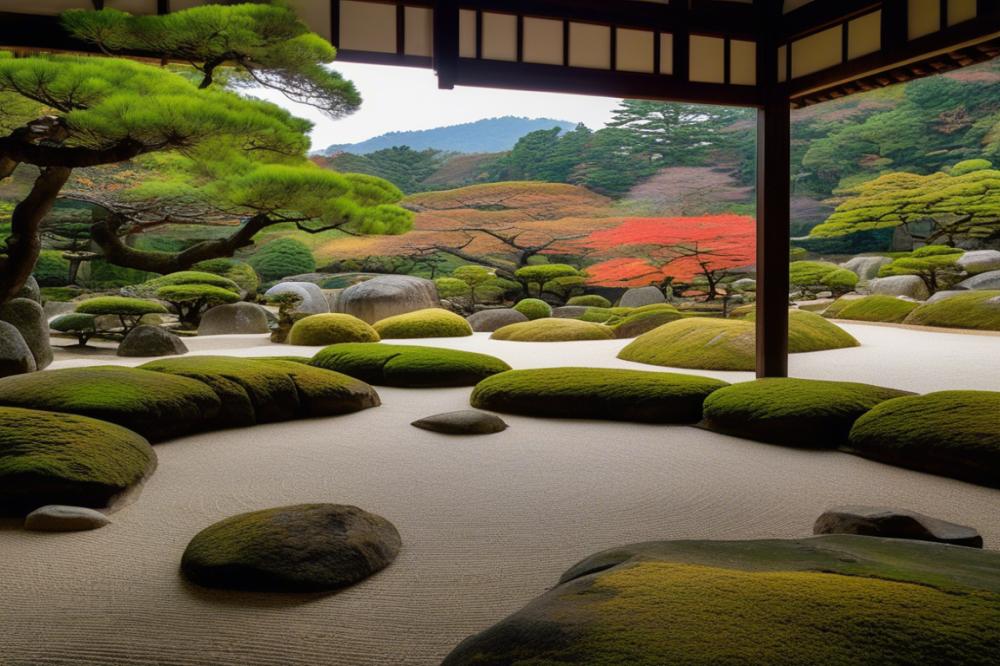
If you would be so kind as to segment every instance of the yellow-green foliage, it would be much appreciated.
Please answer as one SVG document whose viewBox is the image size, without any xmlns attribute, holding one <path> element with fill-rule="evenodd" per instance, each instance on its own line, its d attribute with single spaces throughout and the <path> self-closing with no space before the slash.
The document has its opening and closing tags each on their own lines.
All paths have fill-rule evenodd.
<svg viewBox="0 0 1000 666">
<path fill-rule="evenodd" d="M 336 313 L 309 316 L 296 322 L 289 333 L 289 343 L 293 345 L 312 346 L 321 346 L 349 342 L 378 342 L 381 338 L 372 326 L 352 315 Z"/>
<path fill-rule="evenodd" d="M 851 297 L 844 296 L 837 299 L 822 312 L 822 316 L 835 319 L 840 318 L 840 314 L 850 303 L 861 299 L 857 296 Z M 744 308 L 749 306 L 740 306 Z"/>
<path fill-rule="evenodd" d="M 536 320 L 512 324 L 500 328 L 491 335 L 491 339 L 508 341 L 531 342 L 553 342 L 599 340 L 606 340 L 614 337 L 610 329 L 602 325 L 571 319 L 545 318 Z"/>
<path fill-rule="evenodd" d="M 139 433 L 151 441 L 160 441 L 202 430 L 219 415 L 221 406 L 219 398 L 208 386 L 192 379 L 168 376 L 148 371 L 114 366 L 95 366 L 80 368 L 50 370 L 0 379 L 0 405 L 69 413 L 95 418 L 117 424 Z"/>
<path fill-rule="evenodd" d="M 981 290 L 955 295 L 933 303 L 922 304 L 915 308 L 905 320 L 905 324 L 942 327 L 1000 331 L 1000 291 Z"/>
<path fill-rule="evenodd" d="M 236 282 L 228 278 L 214 273 L 201 271 L 180 271 L 150 280 L 138 287 L 142 292 L 148 294 L 154 294 L 163 287 L 185 285 L 206 285 L 221 288 L 237 293 L 240 289 Z"/>
<path fill-rule="evenodd" d="M 379 321 L 374 324 L 374 329 L 382 339 L 405 339 L 422 338 L 461 337 L 470 336 L 474 333 L 467 321 L 462 317 L 450 311 L 438 308 L 429 308 L 390 317 Z"/>
<path fill-rule="evenodd" d="M 444 666 L 483 664 L 565 664 L 659 666 L 666 664 L 819 664 L 839 666 L 862 664 L 990 664 L 1000 620 L 1000 555 L 990 551 L 910 541 L 838 535 L 796 540 L 650 542 L 625 546 L 594 555 L 568 570 L 556 587 L 504 621 L 463 643 L 443 661 Z"/>
<path fill-rule="evenodd" d="M 921 396 L 902 397 L 882 403 L 857 420 L 851 432 L 848 449 L 860 455 L 893 464 L 935 474 L 949 476 L 1000 488 L 1000 392 L 980 391 L 944 391 Z"/>
<path fill-rule="evenodd" d="M 156 456 L 146 440 L 134 432 L 110 423 L 75 415 L 7 407 L 0 409 L 0 515 L 23 513 L 46 504 L 64 504 L 93 507 L 105 507 L 113 498 L 142 480 L 155 466 Z"/>
<path fill-rule="evenodd" d="M 488 355 L 448 349 L 405 345 L 390 345 L 382 343 L 346 343 L 330 346 L 316 354 L 310 363 L 313 366 L 339 372 L 372 384 L 415 388 L 471 386 L 485 378 L 511 369 L 506 363 L 499 359 Z"/>
<path fill-rule="evenodd" d="M 76 307 L 75 311 L 79 313 L 99 315 L 140 316 L 147 314 L 165 314 L 169 311 L 158 302 L 134 298 L 111 296 L 103 297 L 97 297 L 80 302 Z"/>
<path fill-rule="evenodd" d="M 812 448 L 834 448 L 846 444 L 851 427 L 858 418 L 879 403 L 908 394 L 904 391 L 857 383 L 785 378 L 770 378 L 736 384 L 716 391 L 706 399 L 704 407 L 706 426 L 735 436 L 778 444 Z"/>
<path fill-rule="evenodd" d="M 523 314 L 530 320 L 534 320 L 544 318 L 551 317 L 552 311 L 551 306 L 539 299 L 533 298 L 526 298 L 515 304 L 514 309 Z"/>
<path fill-rule="evenodd" d="M 589 294 L 585 295 L 577 296 L 571 298 L 567 301 L 567 305 L 572 306 L 581 306 L 605 308 L 610 308 L 612 304 L 607 298 L 596 294 Z"/>
<path fill-rule="evenodd" d="M 800 353 L 857 347 L 861 344 L 852 336 L 838 326 L 828 321 L 819 315 L 808 311 L 792 310 L 789 314 L 789 353 Z M 756 313 L 747 316 L 749 321 L 755 321 Z"/>
<path fill-rule="evenodd" d="M 841 307 L 837 308 L 832 316 L 841 319 L 860 321 L 892 323 L 902 323 L 917 306 L 916 303 L 886 295 L 873 295 L 848 301 Z M 837 305 L 836 301 L 831 307 Z M 830 312 L 829 307 L 826 313 Z"/>
<path fill-rule="evenodd" d="M 807 261 L 796 261 L 791 263 L 789 268 L 790 284 L 797 286 L 814 286 L 824 284 L 824 279 L 829 275 L 841 270 L 838 265 L 829 262 Z"/>
<path fill-rule="evenodd" d="M 546 368 L 540 369 L 510 371 L 488 378 L 477 385 L 471 397 L 472 407 L 495 411 L 553 418 L 580 418 L 665 423 L 693 423 L 702 419 L 702 403 L 709 394 L 728 384 L 715 379 L 679 374 L 616 369 L 576 368 Z"/>
<path fill-rule="evenodd" d="M 616 338 L 632 338 L 650 331 L 663 325 L 680 319 L 682 315 L 674 307 L 665 305 L 639 307 L 632 313 L 618 319 L 614 319 L 608 323 L 612 327 Z"/>
</svg>

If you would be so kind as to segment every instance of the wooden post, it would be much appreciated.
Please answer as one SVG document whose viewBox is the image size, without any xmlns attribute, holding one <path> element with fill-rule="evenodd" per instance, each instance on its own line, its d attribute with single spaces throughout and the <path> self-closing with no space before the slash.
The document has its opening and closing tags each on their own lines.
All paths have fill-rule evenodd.
<svg viewBox="0 0 1000 666">
<path fill-rule="evenodd" d="M 435 5 L 434 16 L 434 27 L 433 66 L 437 73 L 439 88 L 444 89 L 453 89 L 457 74 L 460 46 L 459 47 L 460 14 L 457 0 L 441 0 Z"/>
</svg>

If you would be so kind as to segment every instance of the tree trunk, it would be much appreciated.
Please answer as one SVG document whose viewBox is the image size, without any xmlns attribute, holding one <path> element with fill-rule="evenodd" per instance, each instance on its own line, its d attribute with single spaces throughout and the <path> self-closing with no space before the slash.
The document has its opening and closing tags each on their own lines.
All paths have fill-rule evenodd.
<svg viewBox="0 0 1000 666">
<path fill-rule="evenodd" d="M 40 225 L 53 206 L 61 189 L 68 180 L 72 172 L 72 168 L 62 167 L 49 167 L 41 170 L 28 196 L 15 207 L 11 219 L 11 234 L 7 241 L 5 256 L 0 257 L 0 303 L 4 303 L 16 296 L 33 272 L 41 249 Z"/>
</svg>

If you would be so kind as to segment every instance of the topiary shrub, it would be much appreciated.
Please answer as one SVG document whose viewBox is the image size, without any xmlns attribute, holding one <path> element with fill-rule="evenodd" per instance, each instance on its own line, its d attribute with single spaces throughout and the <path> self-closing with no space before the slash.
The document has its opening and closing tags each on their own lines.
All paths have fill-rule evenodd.
<svg viewBox="0 0 1000 666">
<path fill-rule="evenodd" d="M 402 339 L 425 338 L 460 337 L 471 336 L 473 332 L 468 322 L 458 314 L 439 308 L 429 308 L 386 318 L 374 323 L 374 329 L 382 339 Z"/>
<path fill-rule="evenodd" d="M 506 372 L 479 382 L 472 393 L 471 405 L 476 408 L 500 412 L 552 418 L 578 418 L 661 423 L 693 423 L 701 420 L 703 402 L 708 395 L 728 384 L 715 379 L 670 373 L 614 369 L 582 368 L 547 368 Z"/>
<path fill-rule="evenodd" d="M 50 329 L 63 333 L 75 336 L 79 346 L 85 346 L 91 338 L 98 334 L 95 315 L 76 313 L 68 313 L 55 318 L 49 325 Z"/>
<path fill-rule="evenodd" d="M 235 259 L 227 258 L 217 258 L 200 262 L 193 267 L 194 270 L 209 273 L 227 278 L 232 281 L 242 290 L 250 294 L 255 294 L 260 286 L 260 279 L 253 267 L 246 263 Z"/>
<path fill-rule="evenodd" d="M 860 416 L 884 401 L 909 394 L 904 391 L 857 383 L 785 378 L 772 378 L 740 383 L 721 389 L 707 398 L 704 405 L 705 425 L 711 429 L 743 438 L 803 448 L 835 448 L 846 444 L 851 427 Z"/>
<path fill-rule="evenodd" d="M 292 326 L 288 340 L 291 345 L 312 346 L 324 346 L 334 344 L 350 342 L 378 342 L 380 337 L 373 327 L 352 315 L 332 313 L 312 315 L 298 321 Z"/>
<path fill-rule="evenodd" d="M 208 272 L 198 271 L 182 271 L 165 275 L 148 281 L 139 286 L 137 290 L 146 295 L 153 295 L 162 287 L 185 285 L 205 285 L 222 288 L 238 294 L 240 289 L 236 282 L 228 278 Z"/>
<path fill-rule="evenodd" d="M 113 296 L 105 296 L 84 300 L 77 305 L 75 311 L 84 314 L 114 316 L 118 318 L 122 328 L 122 335 L 127 335 L 133 328 L 139 324 L 142 317 L 149 314 L 165 314 L 169 311 L 161 304 L 153 301 L 136 298 Z"/>
<path fill-rule="evenodd" d="M 506 363 L 489 355 L 447 349 L 404 345 L 395 345 L 364 343 L 349 343 L 330 346 L 316 354 L 309 365 L 343 373 L 374 385 L 416 388 L 471 386 L 485 378 L 511 369 Z"/>
<path fill-rule="evenodd" d="M 917 303 L 885 295 L 872 295 L 857 299 L 848 300 L 842 307 L 835 308 L 832 315 L 826 315 L 846 320 L 887 323 L 902 323 L 913 310 L 917 307 Z M 830 307 L 824 313 L 830 312 Z M 836 302 L 829 307 L 836 306 Z"/>
<path fill-rule="evenodd" d="M 87 416 L 123 426 L 155 442 L 182 436 L 205 429 L 220 414 L 221 404 L 215 393 L 203 383 L 183 377 L 172 377 L 152 372 L 116 366 L 95 366 L 80 368 L 50 370 L 0 379 L 0 406 L 19 407 Z"/>
<path fill-rule="evenodd" d="M 822 280 L 822 285 L 828 287 L 832 292 L 841 294 L 854 290 L 860 278 L 857 274 L 852 271 L 845 269 L 839 269 L 826 274 Z"/>
<path fill-rule="evenodd" d="M 537 320 L 512 324 L 500 328 L 491 335 L 491 339 L 507 341 L 526 342 L 555 342 L 605 340 L 612 339 L 614 336 L 607 326 L 571 319 L 562 319 L 547 318 Z"/>
<path fill-rule="evenodd" d="M 882 403 L 857 420 L 851 431 L 846 450 L 868 458 L 899 466 L 1000 488 L 1000 429 L 997 424 L 1000 413 L 1000 392 L 982 391 L 944 391 L 921 396 L 902 397 Z"/>
<path fill-rule="evenodd" d="M 316 270 L 316 262 L 310 249 L 304 244 L 292 238 L 282 238 L 270 242 L 264 245 L 249 258 L 248 262 L 256 271 L 264 282 L 273 282 L 289 276 L 313 272 Z"/>
<path fill-rule="evenodd" d="M 116 425 L 90 418 L 75 415 L 0 406 L 0 515 L 21 515 L 44 505 L 59 504 L 97 508 L 106 507 L 116 498 L 140 482 L 155 469 L 156 457 L 148 442 L 136 433 Z"/>
<path fill-rule="evenodd" d="M 825 285 L 824 280 L 829 276 L 842 270 L 839 265 L 828 262 L 814 261 L 795 261 L 790 263 L 789 270 L 790 284 L 794 286 L 804 287 Z"/>
<path fill-rule="evenodd" d="M 566 305 L 573 306 L 582 306 L 604 308 L 610 308 L 613 304 L 606 298 L 596 294 L 588 294 L 586 295 L 576 296 L 569 299 Z"/>
<path fill-rule="evenodd" d="M 910 312 L 903 323 L 916 325 L 953 328 L 1000 331 L 1000 291 L 981 290 L 954 295 L 936 302 L 920 304 Z"/>
<path fill-rule="evenodd" d="M 181 324 L 187 327 L 196 329 L 204 312 L 213 307 L 225 304 L 234 303 L 240 300 L 239 294 L 229 289 L 203 284 L 184 284 L 186 285 L 165 286 L 158 289 L 156 293 L 157 298 L 167 302 L 177 314 Z"/>
<path fill-rule="evenodd" d="M 530 320 L 534 320 L 544 318 L 551 317 L 552 311 L 551 306 L 539 299 L 529 298 L 520 300 L 513 308 L 523 314 Z"/>
</svg>

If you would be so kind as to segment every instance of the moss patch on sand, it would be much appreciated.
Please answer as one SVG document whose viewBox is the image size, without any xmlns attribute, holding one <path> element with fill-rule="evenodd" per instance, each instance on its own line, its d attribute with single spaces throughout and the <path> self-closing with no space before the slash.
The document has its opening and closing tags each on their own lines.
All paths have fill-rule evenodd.
<svg viewBox="0 0 1000 666">
<path fill-rule="evenodd" d="M 1000 331 L 1000 290 L 981 290 L 955 295 L 933 303 L 921 304 L 910 312 L 904 323 L 909 324 L 927 326 L 996 331 Z"/>
<path fill-rule="evenodd" d="M 352 342 L 378 342 L 381 338 L 374 328 L 360 319 L 349 314 L 332 313 L 313 315 L 297 321 L 292 327 L 288 337 L 289 344 L 304 346 L 324 346 L 334 344 Z"/>
<path fill-rule="evenodd" d="M 682 374 L 615 369 L 579 368 L 547 368 L 506 372 L 482 381 L 473 391 L 470 402 L 473 407 L 500 412 L 552 418 L 579 418 L 660 423 L 693 423 L 702 419 L 702 404 L 708 395 L 727 384 L 719 380 Z"/>
<path fill-rule="evenodd" d="M 545 318 L 513 324 L 500 328 L 491 335 L 491 339 L 507 341 L 530 342 L 556 342 L 598 340 L 608 340 L 614 337 L 610 329 L 603 325 L 572 319 Z"/>
<path fill-rule="evenodd" d="M 470 336 L 474 333 L 469 323 L 462 317 L 447 310 L 436 308 L 430 308 L 398 315 L 381 320 L 374 324 L 374 329 L 382 339 L 400 339 L 462 337 Z"/>
<path fill-rule="evenodd" d="M 374 385 L 419 388 L 471 386 L 492 375 L 509 370 L 510 366 L 498 358 L 483 354 L 439 348 L 405 345 L 392 345 L 381 343 L 348 343 L 330 346 L 316 354 L 310 363 L 313 366 L 342 373 Z"/>
<path fill-rule="evenodd" d="M 848 320 L 885 323 L 902 323 L 918 305 L 917 303 L 885 295 L 874 295 L 856 299 L 849 300 L 841 307 L 836 307 L 840 301 L 834 303 L 825 312 L 826 316 Z"/>
</svg>

